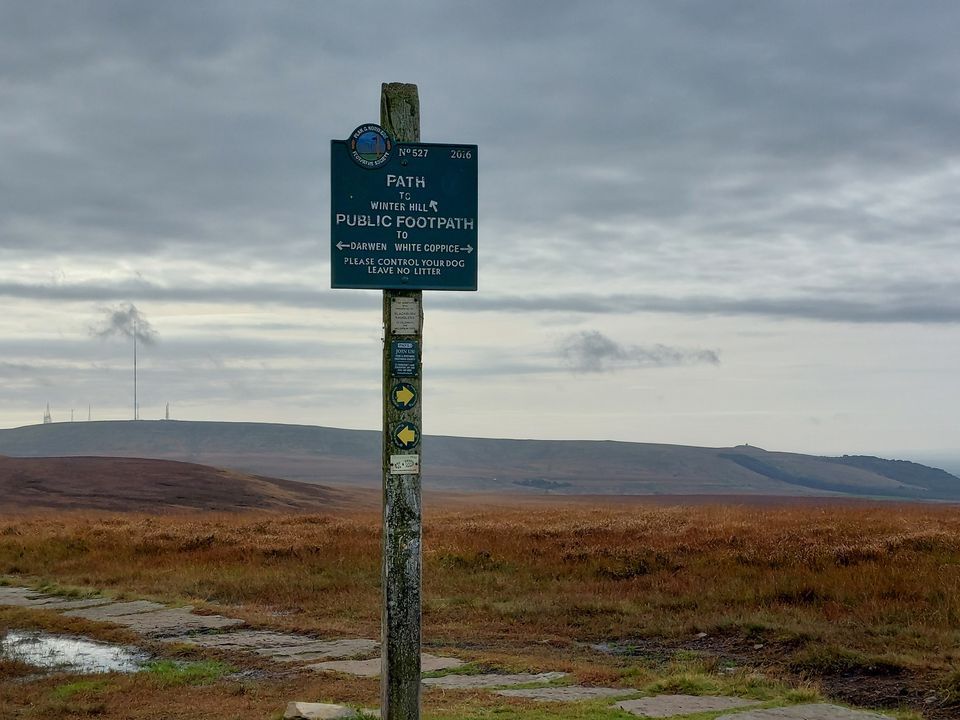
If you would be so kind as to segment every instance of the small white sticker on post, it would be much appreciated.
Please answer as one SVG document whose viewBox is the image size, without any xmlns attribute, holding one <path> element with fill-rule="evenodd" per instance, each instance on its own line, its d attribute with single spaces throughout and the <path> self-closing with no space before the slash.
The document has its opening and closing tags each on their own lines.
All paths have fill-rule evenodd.
<svg viewBox="0 0 960 720">
<path fill-rule="evenodd" d="M 405 455 L 390 455 L 390 474 L 400 475 L 405 474 L 418 474 L 420 470 L 418 454 L 409 454 Z"/>
<path fill-rule="evenodd" d="M 392 334 L 399 335 L 414 335 L 420 333 L 420 319 L 419 304 L 416 298 L 412 297 L 401 296 L 391 298 L 391 322 Z"/>
</svg>

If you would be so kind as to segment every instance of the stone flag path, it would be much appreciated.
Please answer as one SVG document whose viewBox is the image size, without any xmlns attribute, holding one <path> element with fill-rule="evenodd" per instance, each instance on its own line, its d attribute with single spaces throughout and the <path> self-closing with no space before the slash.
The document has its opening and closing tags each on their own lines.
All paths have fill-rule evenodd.
<svg viewBox="0 0 960 720">
<path fill-rule="evenodd" d="M 656 718 L 662 718 L 685 714 L 692 714 L 702 712 L 749 708 L 760 703 L 756 701 L 733 697 L 674 695 L 648 697 L 616 703 L 616 707 L 625 710 L 641 717 Z"/>
<path fill-rule="evenodd" d="M 344 639 L 328 641 L 318 640 L 307 636 L 269 631 L 255 630 L 237 630 L 227 633 L 202 635 L 202 634 L 164 638 L 166 642 L 185 642 L 203 647 L 254 653 L 261 656 L 269 657 L 278 662 L 297 662 L 336 658 L 352 658 L 375 652 L 378 648 L 378 642 L 367 639 Z"/>
<path fill-rule="evenodd" d="M 0 605 L 23 607 L 61 612 L 65 615 L 123 625 L 144 637 L 164 642 L 193 644 L 203 647 L 253 653 L 280 663 L 311 662 L 305 668 L 319 672 L 336 672 L 364 677 L 378 677 L 381 659 L 374 656 L 380 644 L 372 639 L 345 638 L 324 640 L 304 635 L 242 628 L 243 620 L 217 615 L 196 615 L 190 606 L 175 608 L 148 601 L 113 602 L 104 598 L 69 599 L 48 595 L 23 587 L 0 586 Z M 697 713 L 731 711 L 715 720 L 894 720 L 888 716 L 825 704 L 810 704 L 770 709 L 757 709 L 758 701 L 740 698 L 676 695 L 662 695 L 621 701 L 611 706 L 642 718 L 680 718 Z M 621 697 L 639 694 L 637 689 L 589 687 L 576 685 L 552 685 L 534 688 L 518 688 L 514 686 L 563 681 L 568 675 L 560 672 L 506 674 L 452 674 L 422 679 L 427 689 L 487 689 L 500 695 L 542 702 L 570 702 Z M 357 713 L 349 708 L 313 703 L 291 702 L 285 718 L 358 717 Z M 424 673 L 455 669 L 465 664 L 461 659 L 424 654 L 421 661 Z"/>
</svg>

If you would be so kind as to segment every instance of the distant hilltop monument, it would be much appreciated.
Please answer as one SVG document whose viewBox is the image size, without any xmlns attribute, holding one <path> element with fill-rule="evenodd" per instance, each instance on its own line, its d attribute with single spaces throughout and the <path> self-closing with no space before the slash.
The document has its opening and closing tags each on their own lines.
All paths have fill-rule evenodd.
<svg viewBox="0 0 960 720">
<path fill-rule="evenodd" d="M 47 403 L 45 412 L 43 416 L 43 424 L 51 424 L 52 420 L 49 403 Z"/>
</svg>

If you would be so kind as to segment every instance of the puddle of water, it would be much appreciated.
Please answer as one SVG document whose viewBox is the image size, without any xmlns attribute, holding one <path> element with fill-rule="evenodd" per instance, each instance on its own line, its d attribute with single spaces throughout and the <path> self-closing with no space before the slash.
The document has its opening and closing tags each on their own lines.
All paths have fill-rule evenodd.
<svg viewBox="0 0 960 720">
<path fill-rule="evenodd" d="M 40 632 L 10 631 L 0 639 L 0 657 L 17 660 L 41 668 L 62 670 L 81 673 L 136 672 L 149 657 L 146 653 L 115 645 L 78 638 L 53 635 Z"/>
</svg>

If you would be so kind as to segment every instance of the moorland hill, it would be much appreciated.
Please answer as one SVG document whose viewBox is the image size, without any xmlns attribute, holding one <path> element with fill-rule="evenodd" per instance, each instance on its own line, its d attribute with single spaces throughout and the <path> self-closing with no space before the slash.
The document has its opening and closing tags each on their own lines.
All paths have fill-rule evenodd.
<svg viewBox="0 0 960 720">
<path fill-rule="evenodd" d="M 744 495 L 866 497 L 899 499 L 960 500 L 960 479 L 944 471 L 912 462 L 864 456 L 828 457 L 769 451 L 749 445 L 725 448 L 603 441 L 552 441 L 426 436 L 422 444 L 425 489 L 493 493 L 513 493 L 565 495 Z M 330 485 L 374 488 L 380 484 L 380 436 L 378 432 L 313 426 L 251 423 L 168 421 L 106 421 L 47 424 L 0 430 L 0 454 L 19 457 L 110 456 L 178 460 L 289 480 Z"/>
</svg>

